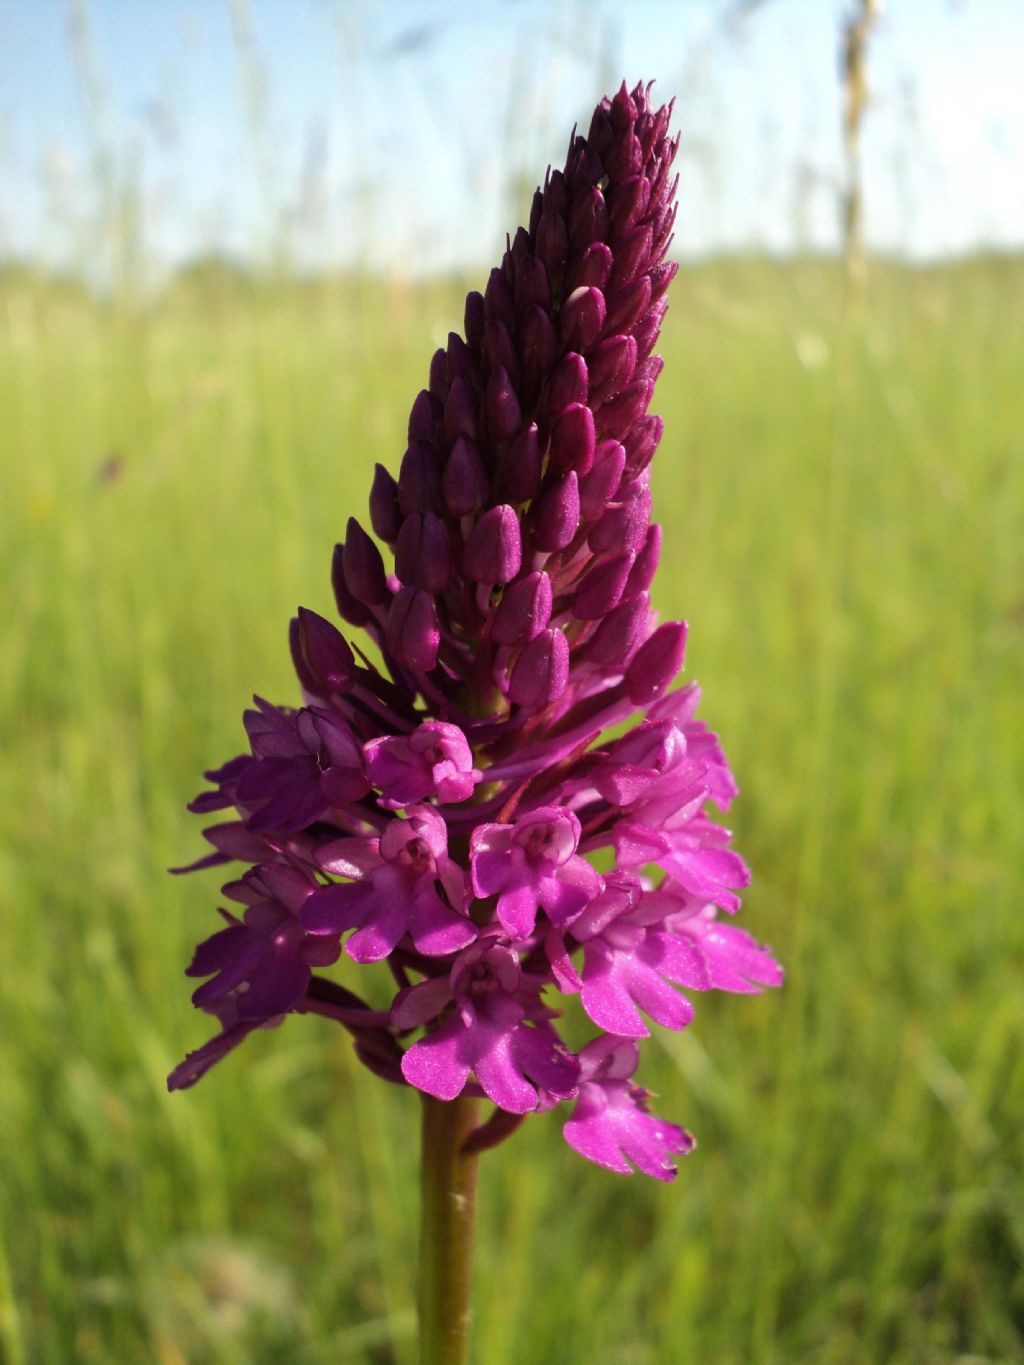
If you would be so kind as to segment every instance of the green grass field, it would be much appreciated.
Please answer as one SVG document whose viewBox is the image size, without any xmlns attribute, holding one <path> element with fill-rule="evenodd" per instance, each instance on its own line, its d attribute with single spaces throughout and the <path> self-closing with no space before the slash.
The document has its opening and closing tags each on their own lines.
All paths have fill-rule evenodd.
<svg viewBox="0 0 1024 1365">
<path fill-rule="evenodd" d="M 694 1026 L 651 1045 L 642 1078 L 700 1141 L 671 1188 L 590 1168 L 562 1143 L 557 1115 L 539 1117 L 482 1162 L 475 1359 L 483 1365 L 747 1365 L 1011 1362 L 1024 1359 L 1024 923 L 1020 859 L 1024 841 L 1024 409 L 1024 260 L 983 260 L 926 272 L 875 268 L 863 321 L 842 329 L 838 268 L 737 261 L 685 270 L 674 287 L 656 408 L 667 421 L 653 486 L 667 546 L 656 602 L 690 621 L 689 673 L 705 684 L 704 714 L 721 730 L 743 789 L 732 823 L 756 875 L 740 923 L 776 949 L 790 972 L 785 989 L 758 997 L 700 997 Z M 294 701 L 285 626 L 297 603 L 330 612 L 329 554 L 351 511 L 363 515 L 373 460 L 397 467 L 408 409 L 434 347 L 461 315 L 461 289 L 354 282 L 178 289 L 148 312 L 121 311 L 26 277 L 0 288 L 0 550 L 3 574 L 0 895 L 0 1356 L 11 1365 L 408 1362 L 413 1358 L 418 1103 L 359 1068 L 340 1029 L 307 1017 L 252 1040 L 191 1093 L 166 1095 L 167 1070 L 209 1034 L 182 974 L 194 942 L 215 928 L 217 872 L 175 881 L 162 870 L 201 852 L 200 821 L 183 811 L 205 768 L 237 751 L 249 693 Z"/>
</svg>

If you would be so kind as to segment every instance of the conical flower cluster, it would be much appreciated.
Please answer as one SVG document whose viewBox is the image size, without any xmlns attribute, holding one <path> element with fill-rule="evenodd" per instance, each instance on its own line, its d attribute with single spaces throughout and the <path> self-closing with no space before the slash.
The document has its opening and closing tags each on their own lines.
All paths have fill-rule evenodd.
<svg viewBox="0 0 1024 1365">
<path fill-rule="evenodd" d="M 573 135 L 564 170 L 551 172 L 484 291 L 467 296 L 464 330 L 432 357 L 428 386 L 414 399 L 398 479 L 378 465 L 369 500 L 371 533 L 353 518 L 334 554 L 332 578 L 340 618 L 372 639 L 381 668 L 331 622 L 303 609 L 292 623 L 291 648 L 305 703 L 299 710 L 258 701 L 244 716 L 250 751 L 207 775 L 213 785 L 191 808 L 234 813 L 204 832 L 215 851 L 194 867 L 237 861 L 251 866 L 223 892 L 241 908 L 194 955 L 195 1003 L 220 1019 L 221 1032 L 173 1072 L 171 1087 L 189 1086 L 252 1031 L 296 1012 L 329 1015 L 351 1031 L 359 1057 L 377 1074 L 449 1101 L 467 1089 L 497 1106 L 476 1145 L 500 1139 L 524 1113 L 569 1104 L 564 1136 L 583 1155 L 613 1170 L 669 1178 L 693 1141 L 683 1129 L 652 1116 L 633 1077 L 648 1021 L 682 1030 L 694 1012 L 681 990 L 755 991 L 782 978 L 770 954 L 718 915 L 735 911 L 749 872 L 707 807 L 727 808 L 737 790 L 717 738 L 695 715 L 697 687 L 669 690 L 683 663 L 686 623 L 656 624 L 649 597 L 662 535 L 651 519 L 650 468 L 663 426 L 648 410 L 663 361 L 654 354 L 675 264 L 665 260 L 675 214 L 670 106 L 652 108 L 647 87 L 623 88 L 596 108 L 587 136 Z M 389 1010 L 374 1010 L 323 972 L 343 954 L 358 964 L 387 963 L 396 990 Z M 575 1054 L 558 1031 L 558 996 L 577 995 L 597 1035 Z"/>
</svg>

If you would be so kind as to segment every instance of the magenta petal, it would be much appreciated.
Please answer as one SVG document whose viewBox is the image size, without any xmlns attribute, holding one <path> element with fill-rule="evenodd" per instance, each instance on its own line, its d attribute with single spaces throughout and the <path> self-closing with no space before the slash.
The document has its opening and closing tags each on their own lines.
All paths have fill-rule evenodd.
<svg viewBox="0 0 1024 1365">
<path fill-rule="evenodd" d="M 699 933 L 698 944 L 709 966 L 711 983 L 714 988 L 737 993 L 759 993 L 764 986 L 779 986 L 785 976 L 782 969 L 767 949 L 760 947 L 749 934 L 733 926 L 711 922 Z"/>
<path fill-rule="evenodd" d="M 400 992 L 392 1005 L 391 1016 L 393 1024 L 400 1029 L 416 1028 L 438 1016 L 452 998 L 448 975 L 430 978 Z"/>
<path fill-rule="evenodd" d="M 532 887 L 527 885 L 517 887 L 501 895 L 498 901 L 497 912 L 501 924 L 513 939 L 526 939 L 533 932 L 538 908 L 538 898 Z"/>
<path fill-rule="evenodd" d="M 303 928 L 310 934 L 338 935 L 361 924 L 369 913 L 373 897 L 372 890 L 368 883 L 339 884 L 322 887 L 311 894 L 302 907 L 299 916 Z"/>
<path fill-rule="evenodd" d="M 461 1056 L 461 1045 L 464 1034 L 462 1019 L 456 1015 L 444 1023 L 438 1031 L 417 1042 L 404 1054 L 401 1064 L 402 1073 L 408 1083 L 435 1098 L 448 1101 L 455 1099 L 462 1091 L 469 1076 L 470 1066 Z"/>
<path fill-rule="evenodd" d="M 518 1068 L 536 1085 L 561 1101 L 570 1098 L 577 1093 L 580 1068 L 577 1059 L 564 1047 L 553 1028 L 542 1026 L 528 1026 L 522 1023 L 513 1035 L 513 1057 Z"/>
<path fill-rule="evenodd" d="M 592 940 L 585 945 L 584 952 L 582 1003 L 589 1017 L 600 1027 L 613 1034 L 623 1037 L 648 1037 L 649 1031 L 640 1016 L 633 1000 L 629 984 L 622 971 L 620 957 L 601 940 Z"/>
<path fill-rule="evenodd" d="M 607 1100 L 602 1089 L 595 1085 L 584 1085 L 572 1116 L 564 1125 L 563 1134 L 568 1144 L 587 1159 L 615 1172 L 628 1175 L 633 1173 L 621 1150 L 614 1124 L 607 1117 Z"/>
<path fill-rule="evenodd" d="M 168 1090 L 173 1091 L 187 1088 L 193 1085 L 205 1075 L 208 1070 L 240 1044 L 253 1030 L 253 1024 L 238 1022 L 211 1039 L 197 1050 L 187 1054 L 185 1058 L 170 1074 L 167 1081 Z"/>
<path fill-rule="evenodd" d="M 527 1080 L 517 1065 L 514 1057 L 513 1036 L 522 1017 L 522 1009 L 506 996 L 485 997 L 479 1009 L 473 1009 L 470 1014 L 472 1022 L 463 1035 L 460 1054 L 471 1066 L 486 1095 L 501 1108 L 514 1113 L 525 1113 L 537 1107 L 537 1091 Z"/>
<path fill-rule="evenodd" d="M 431 884 L 421 881 L 417 886 L 410 909 L 410 932 L 416 949 L 428 956 L 437 956 L 460 951 L 477 937 L 476 928 L 468 918 L 453 911 L 439 897 Z"/>
<path fill-rule="evenodd" d="M 375 896 L 372 901 L 372 908 L 365 924 L 345 942 L 345 953 L 356 962 L 367 963 L 379 961 L 388 956 L 407 930 L 408 922 L 408 907 L 381 896 Z"/>
<path fill-rule="evenodd" d="M 705 990 L 712 987 L 712 979 L 705 956 L 690 937 L 656 931 L 649 934 L 638 950 L 638 957 L 668 979 L 690 989 Z"/>
</svg>

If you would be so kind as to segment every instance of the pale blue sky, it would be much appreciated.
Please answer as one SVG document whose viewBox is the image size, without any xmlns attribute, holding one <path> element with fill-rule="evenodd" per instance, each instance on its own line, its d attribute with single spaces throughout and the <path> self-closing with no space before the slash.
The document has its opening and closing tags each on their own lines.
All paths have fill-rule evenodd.
<svg viewBox="0 0 1024 1365">
<path fill-rule="evenodd" d="M 403 0 L 87 0 L 0 0 L 0 254 L 39 255 L 104 271 L 114 204 L 133 201 L 125 187 L 141 189 L 140 241 L 147 260 L 166 264 L 206 249 L 256 255 L 280 242 L 301 263 L 361 261 L 418 269 L 489 261 L 528 202 L 516 175 L 535 183 L 549 160 L 561 160 L 570 128 L 613 80 L 657 77 L 659 94 L 677 96 L 677 125 L 683 134 L 681 208 L 676 247 L 686 255 L 732 247 L 833 247 L 837 240 L 836 188 L 843 171 L 839 136 L 838 35 L 847 0 L 761 0 L 741 19 L 732 0 Z M 1024 0 L 889 0 L 870 55 L 874 92 L 864 139 L 867 230 L 872 245 L 920 257 L 1024 243 Z"/>
</svg>

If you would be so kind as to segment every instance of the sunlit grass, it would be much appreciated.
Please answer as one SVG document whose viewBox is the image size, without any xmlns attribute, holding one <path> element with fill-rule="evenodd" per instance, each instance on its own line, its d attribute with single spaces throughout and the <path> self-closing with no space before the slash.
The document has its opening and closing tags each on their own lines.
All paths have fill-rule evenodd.
<svg viewBox="0 0 1024 1365">
<path fill-rule="evenodd" d="M 705 714 L 722 731 L 744 790 L 732 823 L 756 874 L 742 919 L 789 967 L 786 989 L 760 998 L 702 998 L 690 1032 L 665 1038 L 642 1078 L 701 1142 L 670 1190 L 590 1169 L 561 1142 L 556 1115 L 538 1118 L 483 1163 L 476 1358 L 487 1364 L 581 1361 L 609 1364 L 1008 1361 L 1023 1352 L 1024 919 L 1021 912 L 1024 428 L 1024 264 L 997 260 L 920 273 L 877 268 L 863 325 L 841 332 L 838 271 L 738 261 L 684 272 L 675 288 L 657 407 L 667 421 L 654 487 L 667 544 L 657 604 L 691 621 L 689 668 L 706 686 Z M 204 768 L 236 752 L 248 694 L 295 699 L 284 629 L 298 602 L 329 613 L 328 555 L 349 513 L 363 514 L 373 460 L 398 466 L 409 405 L 462 302 L 455 284 L 412 290 L 367 282 L 180 290 L 140 316 L 27 280 L 0 292 L 0 550 L 7 608 L 2 624 L 0 1175 L 0 1357 L 15 1362 L 406 1362 L 412 1357 L 417 1102 L 361 1072 L 339 1030 L 306 1018 L 256 1038 L 192 1093 L 167 1097 L 164 1074 L 208 1033 L 181 974 L 195 940 L 213 929 L 217 874 L 174 881 L 161 870 L 200 851 L 199 823 L 183 812 Z"/>
</svg>

